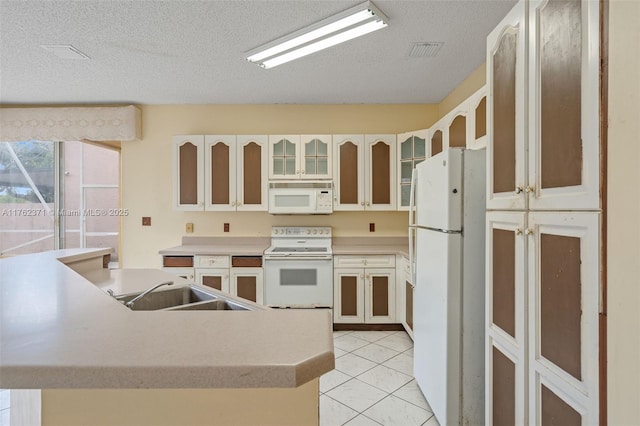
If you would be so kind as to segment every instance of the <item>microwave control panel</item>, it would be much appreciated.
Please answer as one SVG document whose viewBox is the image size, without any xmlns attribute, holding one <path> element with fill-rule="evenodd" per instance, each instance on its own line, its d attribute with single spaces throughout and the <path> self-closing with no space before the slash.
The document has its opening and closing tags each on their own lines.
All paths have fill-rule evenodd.
<svg viewBox="0 0 640 426">
<path fill-rule="evenodd" d="M 330 211 L 332 210 L 332 206 L 333 198 L 331 192 L 332 191 L 319 191 L 317 195 L 317 204 L 318 210 L 326 211 Z"/>
</svg>

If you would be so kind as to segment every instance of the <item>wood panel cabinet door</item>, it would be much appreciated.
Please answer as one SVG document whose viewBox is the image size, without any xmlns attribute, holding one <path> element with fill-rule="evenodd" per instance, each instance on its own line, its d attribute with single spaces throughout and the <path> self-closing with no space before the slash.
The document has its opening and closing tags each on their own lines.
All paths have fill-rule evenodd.
<svg viewBox="0 0 640 426">
<path fill-rule="evenodd" d="M 334 323 L 364 323 L 365 318 L 364 297 L 364 278 L 365 280 L 364 270 L 359 268 L 340 268 L 334 270 Z"/>
<path fill-rule="evenodd" d="M 468 101 L 467 140 L 467 148 L 472 149 L 481 149 L 487 147 L 487 132 L 486 95 L 487 87 L 484 86 L 471 96 Z"/>
<path fill-rule="evenodd" d="M 229 277 L 229 269 L 224 268 L 196 268 L 195 273 L 195 279 L 196 283 L 228 293 L 230 292 Z"/>
<path fill-rule="evenodd" d="M 391 323 L 395 322 L 395 294 L 396 290 L 395 281 L 395 269 L 386 268 L 382 269 L 376 269 L 368 268 L 364 270 L 365 277 L 364 280 L 365 323 Z"/>
<path fill-rule="evenodd" d="M 396 202 L 396 190 L 395 177 L 396 157 L 396 135 L 365 135 L 365 168 L 366 172 L 365 181 L 365 210 L 395 210 Z"/>
<path fill-rule="evenodd" d="M 174 209 L 186 211 L 200 211 L 204 210 L 204 163 L 203 159 L 204 143 L 204 136 L 200 135 L 179 135 L 173 137 L 174 159 L 173 172 L 174 176 Z"/>
<path fill-rule="evenodd" d="M 365 174 L 364 169 L 364 135 L 333 135 L 334 193 L 334 210 L 338 211 L 343 210 L 363 210 L 365 205 L 364 178 Z"/>
<path fill-rule="evenodd" d="M 526 153 L 527 136 L 526 131 L 526 65 L 527 61 L 526 48 L 527 42 L 526 38 L 527 12 L 524 1 L 520 1 L 513 8 L 487 38 L 487 127 L 487 208 L 497 210 L 523 210 L 527 208 L 527 196 L 524 190 L 527 186 Z"/>
<path fill-rule="evenodd" d="M 263 279 L 263 269 L 255 267 L 249 267 L 245 268 L 230 268 L 231 286 L 231 294 L 255 302 L 259 304 L 263 304 L 264 288 Z"/>
<path fill-rule="evenodd" d="M 600 69 L 599 50 L 599 2 L 583 0 L 548 1 L 532 0 L 529 4 L 529 144 L 529 176 L 528 180 L 529 208 L 533 210 L 579 210 L 600 208 L 599 187 L 600 183 L 599 164 L 600 159 L 599 124 L 599 73 Z"/>
<path fill-rule="evenodd" d="M 269 179 L 296 179 L 300 176 L 299 159 L 299 147 L 300 135 L 269 135 Z"/>
<path fill-rule="evenodd" d="M 442 123 L 436 123 L 429 131 L 428 154 L 429 157 L 436 155 L 441 152 L 445 149 L 444 145 L 446 128 Z"/>
<path fill-rule="evenodd" d="M 204 144 L 205 150 L 205 210 L 210 211 L 228 211 L 235 210 L 236 202 L 236 135 L 206 135 Z"/>
<path fill-rule="evenodd" d="M 599 329 L 600 294 L 599 235 L 600 214 L 595 212 L 547 213 L 529 213 L 528 234 L 528 291 L 529 307 L 528 311 L 529 415 L 529 423 L 533 425 L 542 424 L 597 424 L 599 420 Z"/>
<path fill-rule="evenodd" d="M 237 161 L 236 168 L 237 172 L 236 207 L 236 211 L 268 211 L 268 137 L 265 135 L 238 135 L 236 138 L 236 155 Z"/>
<path fill-rule="evenodd" d="M 397 210 L 409 210 L 410 196 L 412 173 L 416 165 L 423 161 L 426 157 L 427 134 L 428 130 L 424 129 L 397 135 L 397 153 L 398 157 L 397 176 Z"/>
<path fill-rule="evenodd" d="M 410 281 L 405 279 L 404 294 L 405 292 L 405 308 L 403 325 L 405 326 L 405 329 L 413 340 L 413 317 L 414 315 L 413 306 L 414 286 Z"/>
<path fill-rule="evenodd" d="M 300 177 L 308 179 L 329 179 L 332 175 L 332 139 L 331 135 L 300 135 L 299 163 Z"/>
<path fill-rule="evenodd" d="M 527 301 L 526 256 L 526 212 L 487 212 L 486 249 L 488 262 L 486 266 L 486 274 L 485 313 L 487 334 L 485 358 L 486 366 L 485 370 L 486 404 L 485 408 L 486 424 L 501 425 L 527 424 L 527 375 L 525 370 L 527 353 L 526 314 Z"/>
</svg>

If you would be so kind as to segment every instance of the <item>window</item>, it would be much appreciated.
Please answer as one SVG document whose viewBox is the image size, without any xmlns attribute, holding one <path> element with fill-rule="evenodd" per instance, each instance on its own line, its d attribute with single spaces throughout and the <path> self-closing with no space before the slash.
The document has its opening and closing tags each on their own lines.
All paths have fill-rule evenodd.
<svg viewBox="0 0 640 426">
<path fill-rule="evenodd" d="M 14 255 L 63 248 L 111 247 L 115 250 L 111 260 L 117 261 L 118 256 L 120 217 L 128 212 L 119 208 L 119 151 L 81 142 L 60 142 L 27 141 L 23 142 L 0 142 L 0 255 Z"/>
</svg>

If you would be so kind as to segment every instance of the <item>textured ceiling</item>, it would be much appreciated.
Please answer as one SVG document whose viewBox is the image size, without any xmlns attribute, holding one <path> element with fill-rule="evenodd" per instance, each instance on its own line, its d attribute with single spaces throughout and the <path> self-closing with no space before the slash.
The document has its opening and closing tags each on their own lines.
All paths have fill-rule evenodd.
<svg viewBox="0 0 640 426">
<path fill-rule="evenodd" d="M 472 71 L 484 62 L 486 36 L 515 4 L 515 0 L 413 0 L 378 0 L 373 2 L 389 17 L 389 27 L 310 56 L 267 70 L 245 61 L 244 52 L 355 5 L 362 1 L 295 0 L 173 1 L 106 0 L 80 1 L 0 0 L 0 104 L 56 104 L 129 103 L 145 104 L 310 103 L 438 103 Z M 445 43 L 435 58 L 408 58 L 412 42 L 437 41 Z M 91 58 L 87 60 L 61 59 L 42 48 L 42 44 L 70 44 Z"/>
</svg>

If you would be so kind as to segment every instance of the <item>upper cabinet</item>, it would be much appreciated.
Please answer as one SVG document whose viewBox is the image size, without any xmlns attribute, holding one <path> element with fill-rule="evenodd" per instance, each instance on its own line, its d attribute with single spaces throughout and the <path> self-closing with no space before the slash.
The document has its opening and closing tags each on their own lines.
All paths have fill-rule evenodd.
<svg viewBox="0 0 640 426">
<path fill-rule="evenodd" d="M 268 137 L 265 135 L 237 135 L 236 140 L 236 210 L 241 211 L 268 211 L 268 195 L 267 197 L 268 183 L 267 177 L 268 171 Z"/>
<path fill-rule="evenodd" d="M 267 211 L 267 137 L 260 135 L 188 135 L 190 136 L 174 136 L 174 187 L 174 205 L 176 210 L 209 211 L 239 211 L 246 210 Z"/>
<path fill-rule="evenodd" d="M 395 210 L 396 202 L 395 171 L 396 135 L 333 135 L 333 146 L 335 155 L 334 172 L 335 184 L 334 195 L 335 199 L 334 210 Z"/>
<path fill-rule="evenodd" d="M 599 67 L 598 2 L 574 0 L 566 1 L 535 0 L 528 3 L 520 2 L 487 38 L 488 121 L 488 188 L 487 205 L 489 209 L 536 210 L 555 210 L 596 209 L 600 208 L 599 193 Z"/>
<path fill-rule="evenodd" d="M 444 127 L 443 123 L 438 122 L 430 129 L 429 134 L 429 141 L 428 145 L 429 151 L 429 157 L 437 154 L 443 151 L 444 147 L 444 134 L 446 130 Z"/>
<path fill-rule="evenodd" d="M 434 156 L 450 147 L 469 148 L 481 148 L 475 145 L 469 134 L 469 130 L 472 126 L 470 122 L 471 113 L 469 107 L 471 98 L 466 99 L 450 111 L 430 128 L 428 132 L 427 147 L 427 157 Z"/>
<path fill-rule="evenodd" d="M 397 135 L 397 149 L 398 159 L 397 180 L 398 184 L 397 201 L 398 210 L 409 210 L 410 194 L 412 173 L 415 166 L 426 159 L 427 135 L 428 131 L 424 129 Z"/>
<path fill-rule="evenodd" d="M 181 135 L 173 137 L 174 159 L 174 164 L 173 168 L 174 174 L 174 208 L 178 210 L 191 211 L 204 209 L 204 165 L 203 161 L 204 141 L 204 136 L 200 135 Z"/>
<path fill-rule="evenodd" d="M 599 46 L 599 2 L 574 0 L 568 1 L 537 1 L 529 1 L 529 47 L 529 144 L 528 155 L 529 176 L 525 192 L 529 194 L 529 208 L 533 210 L 563 209 L 600 209 L 599 187 L 600 183 L 599 164 L 600 158 L 599 127 Z"/>
<path fill-rule="evenodd" d="M 331 147 L 332 149 L 331 135 L 269 135 L 269 179 L 331 179 L 332 165 Z"/>
<path fill-rule="evenodd" d="M 524 192 L 527 180 L 525 155 L 526 151 L 526 72 L 526 11 L 524 2 L 519 2 L 487 38 L 487 72 L 488 92 L 487 97 L 488 113 L 487 171 L 488 175 L 487 184 L 487 207 L 493 209 L 507 209 L 522 210 L 526 208 L 526 197 Z"/>
<path fill-rule="evenodd" d="M 236 172 L 235 168 L 236 148 L 236 135 L 205 135 L 205 210 L 215 210 L 220 211 L 231 210 L 235 210 L 236 198 Z"/>
<path fill-rule="evenodd" d="M 467 148 L 472 149 L 478 149 L 485 148 L 487 144 L 487 128 L 486 124 L 487 120 L 486 115 L 486 87 L 485 85 L 468 99 L 467 132 Z"/>
</svg>

